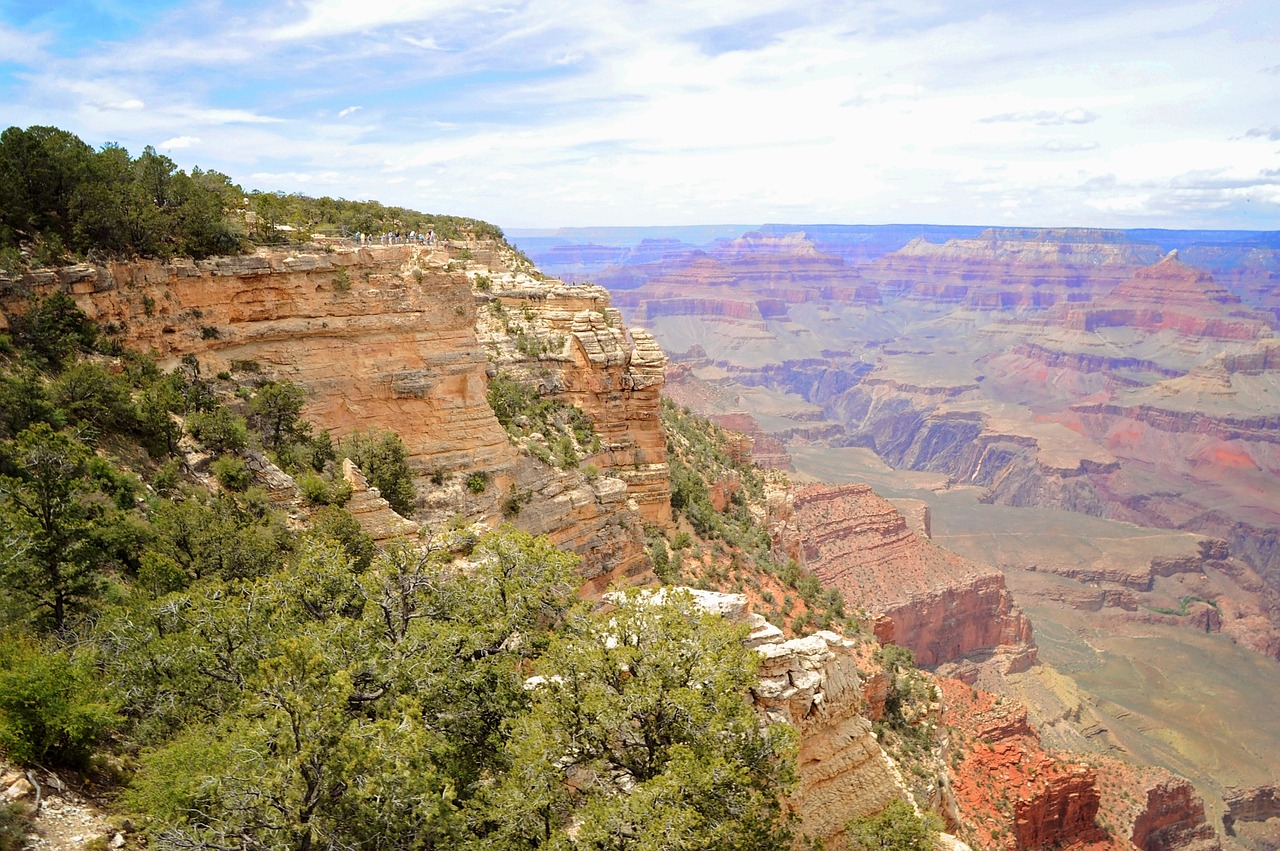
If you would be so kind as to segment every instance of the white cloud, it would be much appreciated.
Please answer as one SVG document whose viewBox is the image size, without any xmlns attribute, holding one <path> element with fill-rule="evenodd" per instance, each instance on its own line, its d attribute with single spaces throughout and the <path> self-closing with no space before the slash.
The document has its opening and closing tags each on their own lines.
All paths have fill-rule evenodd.
<svg viewBox="0 0 1280 851">
<path fill-rule="evenodd" d="M 12 26 L 0 19 L 0 61 L 24 65 L 35 65 L 46 61 L 45 50 L 52 40 L 52 36 L 46 32 L 29 30 Z"/>
<path fill-rule="evenodd" d="M 95 103 L 89 104 L 92 108 L 103 111 L 136 111 L 144 109 L 146 105 L 142 100 L 135 98 L 117 102 Z"/>
<path fill-rule="evenodd" d="M 1 90 L 15 115 L 65 126 L 93 142 L 197 139 L 204 163 L 260 188 L 325 192 L 479 216 L 507 225 L 778 220 L 782 216 L 870 221 L 900 218 L 979 222 L 1011 210 L 1041 223 L 1108 224 L 1105 216 L 1141 217 L 1135 199 L 1148 199 L 1160 225 L 1194 225 L 1197 202 L 1213 217 L 1248 191 L 1255 207 L 1273 196 L 1254 187 L 1187 182 L 1189 169 L 1222 170 L 1223 180 L 1245 181 L 1275 163 L 1274 91 L 1276 11 L 1263 0 L 1224 4 L 1167 0 L 1063 16 L 920 2 L 815 5 L 794 0 L 639 4 L 617 0 L 474 0 L 307 0 L 244 17 L 216 18 L 195 4 L 132 39 L 69 50 Z"/>
<path fill-rule="evenodd" d="M 180 149 L 184 149 L 192 147 L 200 143 L 201 139 L 197 137 L 186 135 L 182 135 L 168 139 L 160 143 L 158 147 L 163 150 Z"/>
<path fill-rule="evenodd" d="M 266 39 L 279 41 L 321 38 L 356 32 L 364 32 L 390 25 L 400 25 L 434 18 L 457 8 L 457 4 L 448 0 L 310 0 L 301 4 L 304 10 L 299 21 L 286 24 L 264 31 L 261 35 Z M 289 18 L 299 17 L 295 9 L 289 9 Z"/>
<path fill-rule="evenodd" d="M 1011 122 L 1016 123 L 1030 123 L 1042 126 L 1054 126 L 1068 124 L 1081 124 L 1092 123 L 1098 119 L 1098 115 L 1091 111 L 1076 107 L 1064 111 L 1042 110 L 998 114 L 980 118 L 979 122 L 986 123 Z"/>
<path fill-rule="evenodd" d="M 440 47 L 434 38 L 429 36 L 418 38 L 406 36 L 401 36 L 402 40 L 407 43 L 426 50 L 439 51 L 445 49 Z"/>
</svg>

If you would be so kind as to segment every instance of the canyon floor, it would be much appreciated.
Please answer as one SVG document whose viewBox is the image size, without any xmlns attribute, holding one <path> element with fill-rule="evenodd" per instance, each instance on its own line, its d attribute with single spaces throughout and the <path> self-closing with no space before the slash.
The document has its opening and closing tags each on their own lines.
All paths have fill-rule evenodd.
<svg viewBox="0 0 1280 851">
<path fill-rule="evenodd" d="M 1063 580 L 1053 574 L 1025 569 L 1025 565 L 1052 563 L 1092 564 L 1103 558 L 1119 563 L 1139 564 L 1186 549 L 1191 533 L 1154 529 L 1052 509 L 1019 508 L 979 503 L 977 488 L 941 488 L 935 474 L 894 471 L 867 450 L 806 446 L 792 450 L 797 480 L 867 482 L 889 500 L 916 499 L 930 505 L 932 541 L 958 554 L 1001 567 L 1014 594 L 1033 622 L 1041 666 L 982 684 L 1026 702 L 1048 745 L 1125 757 L 1137 763 L 1159 765 L 1192 780 L 1204 798 L 1211 822 L 1221 824 L 1224 797 L 1232 788 L 1275 784 L 1275 756 L 1280 753 L 1280 728 L 1276 727 L 1274 707 L 1280 705 L 1280 665 L 1224 636 L 1143 620 L 1140 613 L 1081 610 L 1060 604 L 1029 605 L 1025 600 L 1042 598 Z M 1266 827 L 1256 830 L 1265 846 Z"/>
</svg>

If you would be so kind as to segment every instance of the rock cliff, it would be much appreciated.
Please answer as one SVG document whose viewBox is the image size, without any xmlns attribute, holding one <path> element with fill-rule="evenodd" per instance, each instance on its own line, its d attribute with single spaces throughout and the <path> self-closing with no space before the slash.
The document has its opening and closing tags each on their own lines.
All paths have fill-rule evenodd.
<svg viewBox="0 0 1280 851">
<path fill-rule="evenodd" d="M 845 822 L 856 816 L 874 814 L 895 798 L 913 800 L 894 764 L 882 750 L 872 730 L 872 723 L 863 713 L 864 702 L 856 642 L 828 631 L 784 641 L 782 632 L 748 610 L 744 595 L 691 591 L 702 606 L 752 629 L 747 641 L 760 655 L 759 683 L 753 690 L 753 700 L 759 712 L 771 721 L 789 724 L 799 732 L 798 783 L 789 800 L 805 834 L 820 839 L 830 847 L 842 847 Z"/>
<path fill-rule="evenodd" d="M 995 697 L 956 680 L 940 679 L 952 741 L 955 793 L 966 824 L 966 836 L 976 847 L 1018 849 L 1057 847 L 1159 851 L 1220 851 L 1214 829 L 1206 822 L 1204 804 L 1189 782 L 1158 768 L 1136 768 L 1111 757 L 1092 755 L 1084 757 L 1047 751 L 1028 721 L 1027 708 L 1016 700 Z"/>
<path fill-rule="evenodd" d="M 40 272 L 0 284 L 0 304 L 7 314 L 22 310 L 27 292 L 68 291 L 84 311 L 127 347 L 154 352 L 163 367 L 193 358 L 206 373 L 233 371 L 291 380 L 308 392 L 305 416 L 337 437 L 357 429 L 384 428 L 398 432 L 419 475 L 420 502 L 414 520 L 436 527 L 455 514 L 492 523 L 511 518 L 511 497 L 537 493 L 536 507 L 513 518 L 518 526 L 547 535 L 584 556 L 584 572 L 604 586 L 609 578 L 634 573 L 645 565 L 639 521 L 665 518 L 669 493 L 663 440 L 657 412 L 665 355 L 648 334 L 628 331 L 600 287 L 569 287 L 538 275 L 507 246 L 489 239 L 449 244 L 263 250 L 253 255 L 167 263 L 139 260 Z M 578 405 L 594 423 L 603 448 L 592 460 L 601 473 L 592 477 L 539 464 L 513 446 L 487 402 L 488 376 L 518 344 L 527 370 L 546 376 L 541 390 Z M 489 306 L 497 302 L 529 316 L 528 328 L 493 331 Z"/>
<path fill-rule="evenodd" d="M 1030 621 L 1014 606 L 1001 571 L 957 556 L 932 544 L 910 529 L 901 512 L 865 485 L 807 486 L 795 495 L 793 517 L 804 543 L 806 564 L 824 583 L 839 589 L 850 603 L 864 607 L 877 618 L 877 639 L 911 648 L 919 665 L 930 667 L 972 656 L 998 654 L 1009 669 L 1026 667 L 1035 660 Z"/>
</svg>

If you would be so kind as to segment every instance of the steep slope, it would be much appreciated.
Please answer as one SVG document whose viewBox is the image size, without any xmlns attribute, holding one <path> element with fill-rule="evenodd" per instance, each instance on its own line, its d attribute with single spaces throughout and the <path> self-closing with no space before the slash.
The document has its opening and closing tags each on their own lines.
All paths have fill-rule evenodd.
<svg viewBox="0 0 1280 851">
<path fill-rule="evenodd" d="M 877 639 L 911 648 L 919 664 L 931 667 L 973 656 L 1000 655 L 1005 670 L 1024 669 L 1036 660 L 1030 621 L 1013 605 L 1000 570 L 964 559 L 929 543 L 907 527 L 905 518 L 892 504 L 876 496 L 868 485 L 846 485 L 832 487 L 809 486 L 799 490 L 794 499 L 794 521 L 802 536 L 807 566 L 824 582 L 866 607 L 875 618 Z"/>
<path fill-rule="evenodd" d="M 662 517 L 667 493 L 665 451 L 656 410 L 664 356 L 643 332 L 632 341 L 600 288 L 568 288 L 534 274 L 508 246 L 493 240 L 474 239 L 450 244 L 295 249 L 195 262 L 131 261 L 39 272 L 17 281 L 0 281 L 0 297 L 9 311 L 19 310 L 26 292 L 64 291 L 126 347 L 154 351 L 164 367 L 192 358 L 204 372 L 248 371 L 291 380 L 307 391 L 306 417 L 338 437 L 357 429 L 390 429 L 401 436 L 420 479 L 417 520 L 438 527 L 455 514 L 492 523 L 508 518 L 583 555 L 587 572 L 606 586 L 609 577 L 631 574 L 644 566 L 640 519 Z M 528 362 L 561 377 L 543 389 L 581 406 L 603 438 L 601 451 L 591 459 L 604 474 L 591 477 L 539 463 L 514 447 L 485 398 L 492 361 L 476 325 L 484 321 L 476 306 L 498 301 L 539 310 L 535 323 L 560 334 L 555 352 L 542 336 Z M 513 517 L 509 507 L 526 494 L 539 494 L 538 509 Z"/>
</svg>

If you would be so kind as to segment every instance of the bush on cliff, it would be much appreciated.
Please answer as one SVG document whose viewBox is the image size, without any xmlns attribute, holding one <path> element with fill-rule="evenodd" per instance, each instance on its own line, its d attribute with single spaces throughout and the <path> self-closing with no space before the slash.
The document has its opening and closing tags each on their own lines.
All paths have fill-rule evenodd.
<svg viewBox="0 0 1280 851">
<path fill-rule="evenodd" d="M 878 813 L 868 816 L 854 818 L 847 823 L 846 828 L 851 851 L 933 851 L 934 842 L 942 826 L 937 816 L 930 812 L 923 816 L 917 815 L 909 803 L 895 797 Z"/>
<path fill-rule="evenodd" d="M 399 436 L 395 432 L 375 430 L 365 431 L 357 430 L 339 442 L 337 449 L 338 455 L 349 459 L 358 466 L 371 485 L 377 488 L 395 511 L 405 517 L 411 517 L 414 513 L 417 496 L 414 473 L 407 460 L 407 450 Z"/>
<path fill-rule="evenodd" d="M 103 697 L 102 688 L 90 665 L 83 660 L 74 659 L 66 652 L 48 653 L 33 640 L 20 637 L 0 637 L 0 748 L 20 765 L 83 766 L 99 738 L 117 722 L 113 709 Z"/>
</svg>

